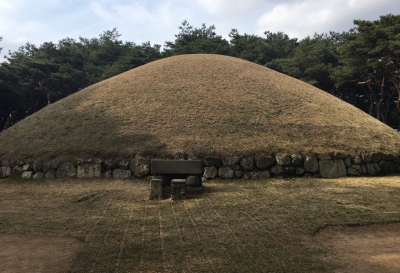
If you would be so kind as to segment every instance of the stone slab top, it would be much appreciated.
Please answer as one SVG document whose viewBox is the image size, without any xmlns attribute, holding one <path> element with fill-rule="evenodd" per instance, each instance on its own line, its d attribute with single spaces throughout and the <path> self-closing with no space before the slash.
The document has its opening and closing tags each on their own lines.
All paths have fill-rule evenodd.
<svg viewBox="0 0 400 273">
<path fill-rule="evenodd" d="M 151 174 L 176 174 L 197 175 L 202 175 L 204 170 L 203 168 L 203 164 L 201 160 L 151 160 Z"/>
</svg>

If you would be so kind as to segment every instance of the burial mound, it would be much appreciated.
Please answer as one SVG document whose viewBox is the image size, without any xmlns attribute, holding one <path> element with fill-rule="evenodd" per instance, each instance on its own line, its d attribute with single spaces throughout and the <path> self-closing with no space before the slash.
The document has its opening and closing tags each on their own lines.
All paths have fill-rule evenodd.
<svg viewBox="0 0 400 273">
<path fill-rule="evenodd" d="M 202 54 L 170 57 L 147 64 L 93 85 L 48 106 L 14 125 L 0 134 L 0 159 L 44 160 L 56 157 L 65 160 L 75 158 L 110 157 L 131 158 L 137 155 L 152 157 L 167 157 L 179 152 L 184 152 L 192 157 L 238 155 L 245 156 L 263 154 L 296 153 L 335 153 L 358 154 L 379 152 L 392 154 L 400 152 L 400 134 L 358 109 L 325 92 L 305 83 L 262 66 L 232 57 Z"/>
</svg>

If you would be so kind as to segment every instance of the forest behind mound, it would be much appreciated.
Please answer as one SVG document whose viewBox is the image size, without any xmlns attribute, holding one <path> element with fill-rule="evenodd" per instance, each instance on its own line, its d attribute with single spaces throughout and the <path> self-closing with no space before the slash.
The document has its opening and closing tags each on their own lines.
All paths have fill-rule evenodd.
<svg viewBox="0 0 400 273">
<path fill-rule="evenodd" d="M 207 27 L 204 23 L 200 28 L 193 27 L 186 21 L 182 22 L 174 41 L 167 41 L 163 46 L 147 42 L 140 45 L 127 41 L 120 40 L 120 35 L 116 29 L 105 31 L 96 38 L 62 39 L 58 43 L 46 42 L 39 46 L 27 43 L 14 52 L 8 52 L 5 62 L 0 64 L 0 131 L 10 127 L 20 120 L 32 114 L 46 106 L 98 82 L 153 61 L 176 55 L 203 53 L 231 56 L 250 61 L 270 68 L 306 82 L 331 94 L 353 105 L 396 130 L 400 130 L 400 102 L 398 98 L 400 91 L 400 15 L 382 15 L 378 21 L 353 20 L 355 27 L 347 32 L 339 33 L 333 32 L 318 34 L 303 39 L 291 38 L 283 32 L 272 33 L 266 30 L 263 37 L 250 34 L 240 34 L 237 29 L 232 29 L 228 40 L 217 34 L 215 25 Z"/>
</svg>

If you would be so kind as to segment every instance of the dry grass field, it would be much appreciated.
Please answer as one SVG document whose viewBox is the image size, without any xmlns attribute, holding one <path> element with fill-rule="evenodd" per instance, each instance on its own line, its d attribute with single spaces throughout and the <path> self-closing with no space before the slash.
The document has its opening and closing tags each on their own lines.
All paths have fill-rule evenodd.
<svg viewBox="0 0 400 273">
<path fill-rule="evenodd" d="M 375 177 L 371 178 L 347 178 L 332 180 L 307 178 L 252 180 L 214 180 L 204 182 L 204 194 L 191 197 L 183 201 L 148 201 L 149 180 L 87 180 L 65 179 L 38 181 L 0 180 L 0 272 L 246 272 L 397 272 L 400 267 L 400 225 L 394 223 L 400 221 L 400 182 L 398 177 Z M 71 202 L 78 197 L 91 192 L 97 193 L 83 202 Z M 10 259 L 10 253 L 19 253 L 20 260 Z M 21 244 L 33 241 L 30 250 Z M 50 243 L 54 244 L 50 251 L 43 251 Z M 62 241 L 67 238 L 74 240 L 68 244 Z M 25 248 L 20 252 L 16 251 L 17 247 Z M 388 236 L 387 244 L 381 245 Z M 377 241 L 373 234 L 380 236 Z M 32 253 L 25 256 L 20 253 Z"/>
<path fill-rule="evenodd" d="M 166 157 L 182 150 L 192 157 L 236 155 L 244 156 L 262 154 L 297 153 L 326 153 L 339 152 L 353 154 L 380 152 L 394 154 L 400 152 L 400 134 L 354 107 L 324 92 L 305 83 L 256 64 L 232 57 L 202 54 L 177 56 L 153 62 L 93 85 L 47 107 L 23 120 L 0 134 L 0 158 L 7 159 L 45 160 L 57 157 L 62 160 L 98 157 L 105 159 L 111 157 L 131 158 L 138 154 L 151 157 Z"/>
</svg>

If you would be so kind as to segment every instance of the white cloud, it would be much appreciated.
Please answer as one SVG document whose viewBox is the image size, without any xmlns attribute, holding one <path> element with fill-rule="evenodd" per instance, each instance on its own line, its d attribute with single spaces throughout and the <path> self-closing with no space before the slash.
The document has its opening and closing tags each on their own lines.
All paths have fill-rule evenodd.
<svg viewBox="0 0 400 273">
<path fill-rule="evenodd" d="M 348 31 L 353 25 L 353 19 L 375 20 L 379 19 L 379 15 L 383 15 L 392 12 L 395 7 L 400 8 L 400 3 L 396 0 L 327 0 L 323 1 L 317 0 L 302 0 L 277 5 L 272 10 L 265 13 L 258 19 L 257 28 L 258 26 L 257 35 L 267 30 L 274 32 L 282 31 L 292 37 L 301 38 L 308 36 L 312 36 L 315 32 L 320 33 L 325 33 L 332 30 L 337 32 Z"/>
<path fill-rule="evenodd" d="M 211 14 L 215 16 L 225 17 L 228 16 L 236 16 L 240 14 L 244 14 L 253 10 L 262 8 L 266 1 L 264 0 L 245 0 L 247 1 L 239 0 L 197 0 L 197 2 L 201 4 Z"/>
</svg>

